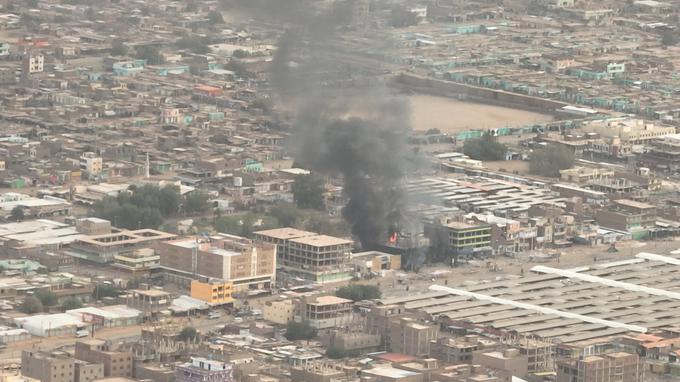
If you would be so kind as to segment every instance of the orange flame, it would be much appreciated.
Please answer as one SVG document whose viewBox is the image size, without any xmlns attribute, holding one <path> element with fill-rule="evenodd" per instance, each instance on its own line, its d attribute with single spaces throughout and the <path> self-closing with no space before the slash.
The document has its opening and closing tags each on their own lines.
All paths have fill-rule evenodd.
<svg viewBox="0 0 680 382">
<path fill-rule="evenodd" d="M 395 244 L 397 241 L 398 238 L 398 234 L 399 233 L 395 232 L 390 236 L 389 241 L 390 244 Z"/>
</svg>

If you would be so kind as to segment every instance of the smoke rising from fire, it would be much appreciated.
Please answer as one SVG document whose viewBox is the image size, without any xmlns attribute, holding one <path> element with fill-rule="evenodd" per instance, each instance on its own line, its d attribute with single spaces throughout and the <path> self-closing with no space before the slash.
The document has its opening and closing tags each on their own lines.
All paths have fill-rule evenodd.
<svg viewBox="0 0 680 382">
<path fill-rule="evenodd" d="M 342 215 L 352 227 L 352 231 L 366 249 L 377 243 L 385 243 L 401 223 L 404 199 L 402 183 L 408 163 L 409 150 L 407 140 L 411 128 L 409 104 L 405 98 L 393 94 L 382 84 L 356 84 L 366 79 L 355 75 L 354 69 L 333 59 L 344 52 L 337 30 L 344 22 L 345 13 L 314 9 L 309 1 L 301 1 L 310 6 L 304 11 L 275 15 L 285 22 L 294 21 L 296 25 L 281 36 L 272 65 L 272 83 L 280 100 L 286 102 L 292 101 L 296 106 L 290 149 L 296 161 L 306 168 L 330 174 L 341 175 L 344 181 L 343 191 L 348 200 Z M 300 11 L 301 0 L 258 0 L 261 7 L 275 2 L 284 10 L 286 4 Z"/>
</svg>

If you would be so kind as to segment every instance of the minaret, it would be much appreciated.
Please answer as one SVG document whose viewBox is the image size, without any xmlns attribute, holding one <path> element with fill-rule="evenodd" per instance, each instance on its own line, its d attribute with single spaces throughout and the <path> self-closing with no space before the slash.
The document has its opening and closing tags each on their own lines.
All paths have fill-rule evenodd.
<svg viewBox="0 0 680 382">
<path fill-rule="evenodd" d="M 146 154 L 145 171 L 145 178 L 149 178 L 150 176 L 150 165 L 149 154 L 147 150 Z"/>
</svg>

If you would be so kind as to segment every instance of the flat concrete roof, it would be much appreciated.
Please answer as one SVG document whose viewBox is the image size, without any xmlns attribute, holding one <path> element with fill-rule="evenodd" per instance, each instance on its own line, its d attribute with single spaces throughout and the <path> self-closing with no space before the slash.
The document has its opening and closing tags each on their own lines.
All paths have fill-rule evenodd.
<svg viewBox="0 0 680 382">
<path fill-rule="evenodd" d="M 349 245 L 353 244 L 353 241 L 336 237 L 324 235 L 317 235 L 315 236 L 307 236 L 289 240 L 292 243 L 319 247 L 341 245 Z"/>
<path fill-rule="evenodd" d="M 348 303 L 352 303 L 352 300 L 350 300 L 334 296 L 323 296 L 317 297 L 314 299 L 307 301 L 307 304 L 314 305 L 332 305 Z"/>
<path fill-rule="evenodd" d="M 255 234 L 271 237 L 276 239 L 287 240 L 291 239 L 318 235 L 317 233 L 301 230 L 294 228 L 288 227 L 283 228 L 273 229 L 268 230 L 260 231 L 255 232 Z"/>
</svg>

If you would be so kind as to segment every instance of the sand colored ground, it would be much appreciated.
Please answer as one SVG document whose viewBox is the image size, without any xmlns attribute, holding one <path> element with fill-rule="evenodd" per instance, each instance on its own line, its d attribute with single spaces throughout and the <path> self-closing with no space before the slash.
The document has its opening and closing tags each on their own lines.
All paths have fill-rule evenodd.
<svg viewBox="0 0 680 382">
<path fill-rule="evenodd" d="M 514 127 L 541 122 L 551 121 L 555 119 L 550 115 L 505 107 L 460 101 L 449 98 L 426 95 L 410 95 L 413 130 L 422 131 L 434 128 L 450 133 L 465 130 L 497 128 L 507 126 Z"/>
</svg>

